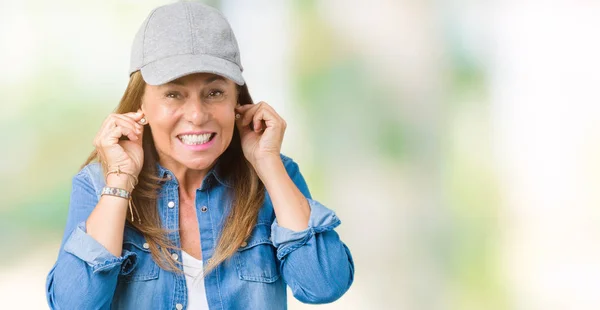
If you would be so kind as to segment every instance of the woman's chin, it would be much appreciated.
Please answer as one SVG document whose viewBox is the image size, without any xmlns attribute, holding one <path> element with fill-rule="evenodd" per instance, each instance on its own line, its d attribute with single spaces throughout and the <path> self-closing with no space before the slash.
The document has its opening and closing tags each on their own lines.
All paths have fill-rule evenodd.
<svg viewBox="0 0 600 310">
<path fill-rule="evenodd" d="M 185 160 L 181 162 L 179 162 L 189 169 L 198 170 L 202 170 L 210 168 L 214 162 L 215 162 L 216 158 L 196 158 L 198 159 Z"/>
</svg>

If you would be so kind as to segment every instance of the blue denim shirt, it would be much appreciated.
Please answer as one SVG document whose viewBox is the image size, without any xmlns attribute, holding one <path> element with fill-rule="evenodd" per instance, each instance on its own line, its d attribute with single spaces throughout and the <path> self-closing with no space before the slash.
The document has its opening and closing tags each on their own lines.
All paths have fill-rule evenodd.
<svg viewBox="0 0 600 310">
<path fill-rule="evenodd" d="M 350 251 L 334 230 L 341 222 L 334 213 L 313 199 L 295 161 L 283 155 L 282 160 L 289 175 L 299 189 L 306 197 L 311 208 L 309 228 L 296 232 L 278 225 L 270 198 L 267 192 L 256 225 L 243 247 L 204 278 L 207 300 L 210 309 L 287 309 L 286 284 L 290 287 L 295 298 L 305 303 L 327 303 L 336 300 L 346 292 L 353 281 L 354 267 Z M 123 249 L 120 257 L 114 256 L 86 232 L 85 222 L 99 200 L 101 191 L 105 184 L 101 166 L 96 162 L 83 168 L 74 178 L 66 227 L 56 263 L 48 274 L 46 284 L 47 301 L 52 309 L 187 309 L 187 290 L 185 276 L 161 269 L 152 259 L 142 234 L 128 225 L 124 229 Z M 203 258 L 208 260 L 213 255 L 222 227 L 227 203 L 226 188 L 233 186 L 213 168 L 196 191 L 196 205 Z M 179 232 L 179 206 L 178 183 L 171 172 L 158 165 L 159 174 L 170 179 L 163 183 L 157 204 L 163 227 L 175 231 L 168 236 L 177 247 L 181 247 Z M 181 252 L 175 251 L 173 257 L 181 261 Z"/>
</svg>

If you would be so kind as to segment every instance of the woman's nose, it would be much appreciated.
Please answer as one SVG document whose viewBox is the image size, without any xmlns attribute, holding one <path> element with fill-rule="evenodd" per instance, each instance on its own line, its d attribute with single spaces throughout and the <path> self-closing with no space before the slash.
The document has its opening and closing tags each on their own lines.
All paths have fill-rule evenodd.
<svg viewBox="0 0 600 310">
<path fill-rule="evenodd" d="M 186 104 L 185 115 L 186 119 L 192 123 L 198 125 L 202 124 L 209 120 L 211 116 L 209 110 L 200 98 L 194 98 L 189 100 Z"/>
</svg>

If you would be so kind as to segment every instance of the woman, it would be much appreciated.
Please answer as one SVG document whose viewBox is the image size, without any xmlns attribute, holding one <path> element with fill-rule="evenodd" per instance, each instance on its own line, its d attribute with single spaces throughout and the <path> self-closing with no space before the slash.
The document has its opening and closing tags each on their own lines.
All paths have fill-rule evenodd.
<svg viewBox="0 0 600 310">
<path fill-rule="evenodd" d="M 67 223 L 58 258 L 47 279 L 47 298 L 51 309 L 286 309 L 286 283 L 297 299 L 307 303 L 325 303 L 334 301 L 347 291 L 353 280 L 354 268 L 350 252 L 333 229 L 341 223 L 332 211 L 313 200 L 296 163 L 279 153 L 287 123 L 266 103 L 253 104 L 243 77 L 237 42 L 227 21 L 218 10 L 198 3 L 179 2 L 155 9 L 143 23 L 134 40 L 131 57 L 130 81 L 116 112 L 106 118 L 94 140 L 95 150 L 74 178 Z"/>
</svg>

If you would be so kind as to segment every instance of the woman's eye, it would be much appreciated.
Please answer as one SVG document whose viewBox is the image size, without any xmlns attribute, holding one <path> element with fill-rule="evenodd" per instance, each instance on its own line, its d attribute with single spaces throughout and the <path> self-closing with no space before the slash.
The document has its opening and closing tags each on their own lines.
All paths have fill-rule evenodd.
<svg viewBox="0 0 600 310">
<path fill-rule="evenodd" d="M 168 98 L 175 99 L 179 98 L 180 94 L 176 92 L 168 92 L 165 96 Z"/>
<path fill-rule="evenodd" d="M 223 92 L 219 90 L 211 90 L 208 95 L 209 95 L 210 98 L 218 98 L 222 96 L 223 94 Z"/>
</svg>

